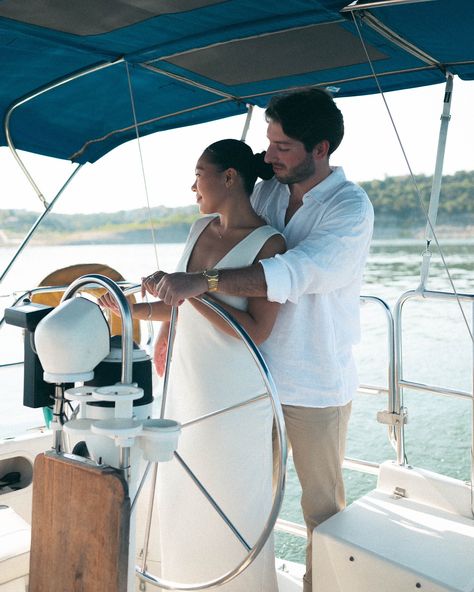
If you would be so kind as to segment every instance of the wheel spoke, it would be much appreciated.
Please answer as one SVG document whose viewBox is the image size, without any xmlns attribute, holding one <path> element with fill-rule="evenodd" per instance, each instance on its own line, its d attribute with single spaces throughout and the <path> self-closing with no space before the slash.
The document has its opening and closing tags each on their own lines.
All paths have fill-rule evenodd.
<svg viewBox="0 0 474 592">
<path fill-rule="evenodd" d="M 131 504 L 130 512 L 133 513 L 134 509 L 135 509 L 136 503 L 140 495 L 142 489 L 147 478 L 151 465 L 151 461 L 148 461 L 144 472 L 141 479 L 134 498 Z"/>
<path fill-rule="evenodd" d="M 251 549 L 251 546 L 249 545 L 217 503 L 183 459 L 177 451 L 174 454 L 179 463 L 211 505 L 230 529 L 234 535 L 243 546 L 248 553 Z"/>
<path fill-rule="evenodd" d="M 144 572 L 147 568 L 147 564 L 148 552 L 154 507 L 154 502 L 158 472 L 158 464 L 157 462 L 153 463 L 153 466 L 152 480 L 150 493 L 148 510 L 146 522 L 144 541 L 142 563 L 142 569 Z M 148 463 L 149 468 L 151 463 Z"/>
<path fill-rule="evenodd" d="M 264 393 L 253 398 L 247 400 L 209 413 L 183 423 L 181 424 L 181 428 L 190 426 L 209 418 L 217 416 L 254 403 L 266 398 L 270 396 L 268 393 Z"/>
</svg>

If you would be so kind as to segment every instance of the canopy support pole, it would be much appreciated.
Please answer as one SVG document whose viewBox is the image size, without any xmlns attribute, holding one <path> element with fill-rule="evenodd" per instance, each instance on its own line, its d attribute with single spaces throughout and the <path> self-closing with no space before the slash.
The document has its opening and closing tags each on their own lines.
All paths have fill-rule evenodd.
<svg viewBox="0 0 474 592">
<path fill-rule="evenodd" d="M 28 233 L 0 276 L 0 284 L 8 273 L 18 257 L 29 242 L 38 227 L 46 216 L 50 213 L 59 197 L 60 197 L 75 175 L 83 165 L 79 164 L 74 170 L 65 183 L 51 202 L 52 203 L 46 205 L 46 209 L 36 220 Z"/>
<path fill-rule="evenodd" d="M 430 246 L 434 234 L 439 206 L 439 199 L 442 181 L 443 168 L 447 136 L 451 115 L 450 115 L 453 86 L 453 75 L 448 72 L 446 82 L 438 141 L 436 161 L 432 184 L 426 227 L 425 231 L 426 247 L 423 257 L 420 273 L 420 284 L 418 288 L 421 292 L 426 289 L 426 284 L 428 280 L 431 255 Z"/>
<path fill-rule="evenodd" d="M 35 192 L 47 209 L 48 205 L 41 191 L 38 187 L 18 154 L 16 149 L 13 143 L 10 131 L 10 122 L 13 112 L 20 106 L 27 103 L 35 98 L 44 94 L 54 89 L 69 83 L 75 80 L 101 70 L 115 65 L 124 62 L 124 58 L 119 58 L 113 61 L 98 65 L 79 71 L 72 75 L 57 80 L 50 84 L 39 88 L 16 101 L 8 110 L 5 116 L 4 123 L 4 127 L 7 143 L 15 159 L 29 182 L 32 186 Z"/>
<path fill-rule="evenodd" d="M 251 104 L 247 104 L 247 112 L 246 119 L 245 121 L 243 131 L 242 129 L 241 141 L 245 142 L 247 136 L 251 121 L 253 113 L 253 107 L 255 107 Z"/>
<path fill-rule="evenodd" d="M 416 3 L 434 1 L 432 0 L 368 0 L 364 2 L 352 2 L 347 6 L 340 10 L 341 13 L 348 12 L 352 12 L 371 9 L 378 8 L 384 8 L 388 6 L 407 4 L 414 4 Z"/>
<path fill-rule="evenodd" d="M 0 284 L 9 271 L 20 254 L 29 242 L 36 230 L 43 220 L 52 209 L 58 199 L 75 175 L 83 165 L 79 164 L 63 185 L 50 204 L 48 203 L 20 157 L 14 145 L 10 131 L 10 123 L 13 112 L 20 106 L 27 103 L 37 97 L 63 85 L 82 77 L 117 64 L 124 62 L 124 58 L 119 58 L 113 61 L 98 65 L 79 71 L 74 74 L 55 81 L 47 86 L 41 87 L 16 101 L 8 110 L 5 116 L 4 123 L 5 134 L 8 146 L 13 156 L 45 208 L 45 211 L 38 217 L 25 238 L 0 276 Z"/>
</svg>

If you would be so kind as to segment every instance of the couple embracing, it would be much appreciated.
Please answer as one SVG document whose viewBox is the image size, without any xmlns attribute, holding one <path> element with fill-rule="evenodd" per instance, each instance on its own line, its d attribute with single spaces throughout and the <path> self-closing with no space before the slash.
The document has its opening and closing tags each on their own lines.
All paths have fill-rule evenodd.
<svg viewBox="0 0 474 592">
<path fill-rule="evenodd" d="M 202 216 L 192 227 L 176 273 L 154 273 L 143 280 L 143 289 L 160 300 L 133 305 L 133 316 L 164 321 L 156 346 L 156 364 L 162 368 L 171 306 L 180 304 L 170 383 L 169 407 L 165 415 L 181 422 L 258 395 L 262 390 L 261 380 L 248 357 L 245 347 L 217 315 L 191 297 L 208 292 L 239 322 L 258 345 L 272 373 L 283 410 L 288 440 L 302 489 L 301 505 L 309 536 L 303 592 L 312 592 L 311 541 L 313 528 L 343 508 L 345 503 L 342 467 L 351 402 L 357 387 L 357 376 L 351 349 L 359 337 L 359 292 L 373 227 L 373 209 L 363 189 L 346 179 L 342 168 L 329 165 L 329 157 L 341 142 L 344 131 L 342 115 L 331 96 L 321 89 L 309 89 L 274 97 L 266 110 L 268 146 L 265 156 L 255 155 L 245 143 L 226 139 L 208 146 L 197 162 L 193 187 Z M 236 418 L 230 414 L 188 427 L 179 451 L 250 541 L 261 531 L 271 504 L 272 418 L 270 403 L 263 399 L 258 404 L 240 409 Z M 169 536 L 181 528 L 190 538 L 173 542 L 163 554 L 163 577 L 182 581 L 211 580 L 216 556 L 222 558 L 222 570 L 233 568 L 242 553 L 241 546 L 215 517 L 199 492 L 190 498 L 185 476 L 169 463 L 162 467 L 173 487 L 163 486 L 160 500 L 165 521 L 159 527 Z M 272 546 L 270 542 L 251 566 L 222 588 L 227 591 L 277 592 Z M 200 446 L 199 429 L 206 435 L 206 450 Z M 254 496 L 255 504 L 241 505 Z M 265 179 L 254 187 L 257 177 Z"/>
</svg>

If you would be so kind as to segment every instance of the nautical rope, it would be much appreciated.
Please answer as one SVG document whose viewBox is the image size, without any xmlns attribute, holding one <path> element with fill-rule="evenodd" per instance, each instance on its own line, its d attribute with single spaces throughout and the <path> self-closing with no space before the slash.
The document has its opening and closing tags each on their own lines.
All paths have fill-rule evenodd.
<svg viewBox="0 0 474 592">
<path fill-rule="evenodd" d="M 125 61 L 125 65 L 127 76 L 128 86 L 134 126 L 138 149 L 143 183 L 146 199 L 148 216 L 152 237 L 152 241 L 156 265 L 156 269 L 160 270 L 155 230 L 151 212 L 150 200 L 142 150 L 137 118 L 136 113 L 135 101 L 128 62 Z M 151 305 L 148 297 L 148 293 L 145 293 L 144 299 L 150 307 L 150 314 L 147 319 L 149 322 L 149 338 L 148 343 L 154 342 L 154 338 L 153 325 L 151 321 Z"/>
<path fill-rule="evenodd" d="M 157 245 L 154 226 L 151 214 L 151 210 L 148 187 L 145 171 L 144 162 L 136 113 L 134 96 L 129 67 L 128 63 L 125 60 L 125 65 L 127 76 L 130 100 L 131 104 L 134 125 L 139 155 L 143 183 L 146 199 L 150 226 L 157 270 L 160 269 L 158 256 Z"/>
</svg>

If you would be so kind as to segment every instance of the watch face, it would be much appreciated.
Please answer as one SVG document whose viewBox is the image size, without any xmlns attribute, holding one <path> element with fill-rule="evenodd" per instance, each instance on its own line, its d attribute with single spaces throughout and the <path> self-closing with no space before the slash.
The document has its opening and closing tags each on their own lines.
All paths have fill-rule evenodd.
<svg viewBox="0 0 474 592">
<path fill-rule="evenodd" d="M 218 270 L 217 269 L 213 269 L 206 272 L 206 276 L 210 279 L 217 279 L 219 274 Z"/>
</svg>

